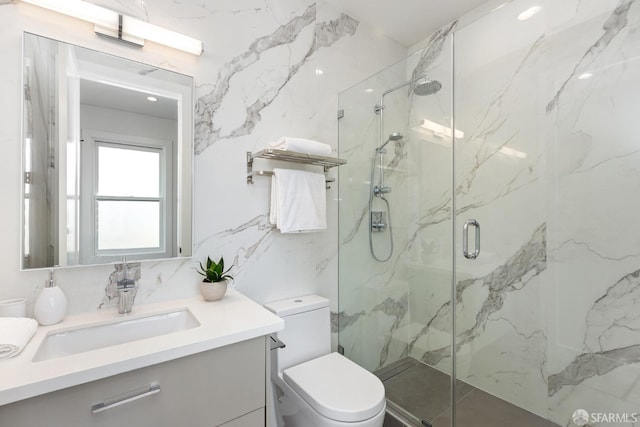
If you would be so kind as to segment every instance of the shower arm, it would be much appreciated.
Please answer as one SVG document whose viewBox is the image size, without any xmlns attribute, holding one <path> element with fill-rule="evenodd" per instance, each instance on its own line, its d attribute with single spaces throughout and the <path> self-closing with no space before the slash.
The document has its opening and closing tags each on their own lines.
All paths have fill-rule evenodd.
<svg viewBox="0 0 640 427">
<path fill-rule="evenodd" d="M 402 83 L 390 89 L 389 89 L 382 93 L 379 104 L 375 106 L 375 112 L 380 114 L 384 108 L 384 97 L 389 94 L 395 91 L 404 87 L 412 84 L 422 79 L 427 79 L 426 75 L 421 75 L 408 81 Z"/>
</svg>

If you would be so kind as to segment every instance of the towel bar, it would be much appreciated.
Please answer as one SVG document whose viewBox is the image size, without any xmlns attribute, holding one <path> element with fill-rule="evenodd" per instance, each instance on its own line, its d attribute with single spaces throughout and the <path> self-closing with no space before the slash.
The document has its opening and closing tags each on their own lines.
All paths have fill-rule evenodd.
<svg viewBox="0 0 640 427">
<path fill-rule="evenodd" d="M 275 172 L 271 171 L 257 170 L 249 173 L 247 178 L 247 182 L 253 184 L 253 176 L 273 176 Z M 335 178 L 326 178 L 325 181 L 327 184 L 326 188 L 329 189 L 331 188 L 328 184 L 336 181 Z"/>
<path fill-rule="evenodd" d="M 323 156 L 267 148 L 255 153 L 247 152 L 247 184 L 253 184 L 253 176 L 273 176 L 273 171 L 253 170 L 253 161 L 257 158 L 286 161 L 317 166 L 322 166 L 325 174 L 327 173 L 330 168 L 346 164 L 347 160 L 331 157 Z M 326 183 L 335 182 L 335 178 L 327 178 Z M 326 188 L 331 188 L 328 184 Z"/>
</svg>

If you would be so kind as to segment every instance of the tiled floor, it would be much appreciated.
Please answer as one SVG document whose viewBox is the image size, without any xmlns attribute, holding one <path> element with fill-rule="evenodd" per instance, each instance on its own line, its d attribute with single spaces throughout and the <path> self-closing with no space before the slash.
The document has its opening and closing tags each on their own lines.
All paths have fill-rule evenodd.
<svg viewBox="0 0 640 427">
<path fill-rule="evenodd" d="M 404 424 L 392 416 L 387 413 L 384 422 L 383 427 L 405 427 L 405 424 Z"/>
<path fill-rule="evenodd" d="M 412 359 L 406 358 L 376 372 L 385 385 L 389 407 L 407 411 L 415 417 L 417 422 L 423 421 L 422 426 L 449 427 L 451 423 L 450 404 L 450 376 Z M 480 390 L 459 380 L 456 385 L 457 391 L 457 427 L 558 427 L 557 425 L 534 414 Z M 384 427 L 401 427 L 404 425 L 388 415 Z"/>
</svg>

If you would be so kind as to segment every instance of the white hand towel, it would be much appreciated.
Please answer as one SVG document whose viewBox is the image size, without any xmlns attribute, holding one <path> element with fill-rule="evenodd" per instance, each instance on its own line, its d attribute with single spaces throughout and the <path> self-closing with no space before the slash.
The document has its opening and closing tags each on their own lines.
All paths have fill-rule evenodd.
<svg viewBox="0 0 640 427">
<path fill-rule="evenodd" d="M 0 359 L 6 359 L 17 355 L 22 351 L 34 334 L 37 328 L 38 324 L 34 319 L 26 318 L 21 318 L 8 317 L 4 318 L 0 318 Z"/>
<path fill-rule="evenodd" d="M 293 233 L 321 231 L 326 229 L 326 183 L 324 174 L 314 172 L 274 168 L 272 183 L 270 222 L 278 227 L 282 233 Z"/>
<path fill-rule="evenodd" d="M 278 202 L 277 180 L 275 172 L 271 180 L 271 188 L 270 205 L 270 209 L 269 220 L 270 224 L 277 227 L 278 213 L 278 205 L 277 200 Z"/>
<path fill-rule="evenodd" d="M 327 156 L 331 156 L 332 152 L 331 145 L 312 140 L 301 138 L 282 137 L 274 142 L 268 143 L 268 148 L 312 154 Z"/>
</svg>

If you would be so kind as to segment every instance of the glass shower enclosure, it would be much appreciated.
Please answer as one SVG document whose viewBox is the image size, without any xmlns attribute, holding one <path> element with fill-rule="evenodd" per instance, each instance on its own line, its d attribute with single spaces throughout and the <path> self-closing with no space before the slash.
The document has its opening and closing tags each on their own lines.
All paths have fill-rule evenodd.
<svg viewBox="0 0 640 427">
<path fill-rule="evenodd" d="M 633 1 L 585 0 L 537 1 L 514 0 L 480 16 L 466 17 L 432 35 L 424 48 L 340 94 L 339 150 L 348 163 L 339 170 L 339 291 L 338 342 L 345 355 L 378 375 L 385 384 L 390 412 L 416 426 L 467 426 L 640 425 L 640 230 L 637 214 L 640 189 L 640 148 L 635 124 L 640 106 L 640 5 Z M 425 81 L 440 83 L 440 88 L 422 86 Z"/>
</svg>

